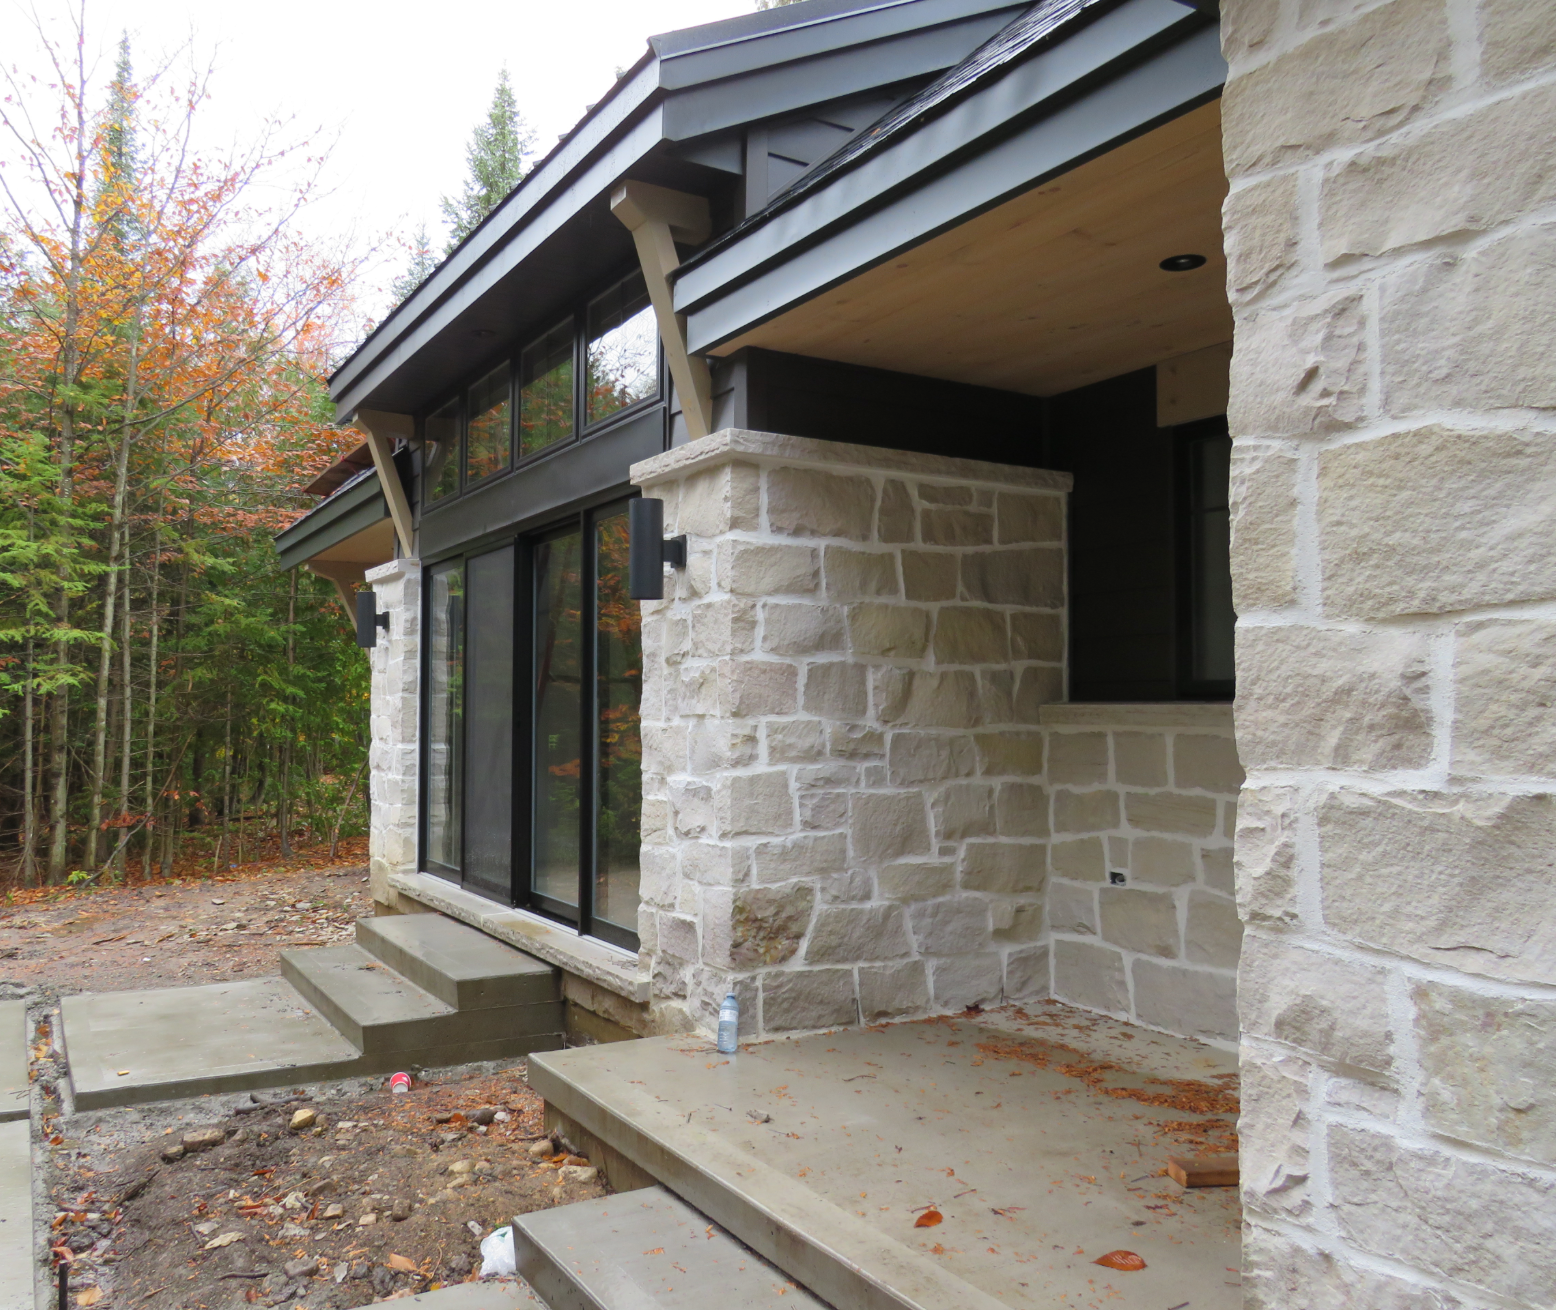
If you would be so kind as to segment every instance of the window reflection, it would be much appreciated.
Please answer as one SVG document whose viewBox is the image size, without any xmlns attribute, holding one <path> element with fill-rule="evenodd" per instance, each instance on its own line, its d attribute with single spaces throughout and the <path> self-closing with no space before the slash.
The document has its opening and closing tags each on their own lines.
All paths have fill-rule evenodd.
<svg viewBox="0 0 1556 1310">
<path fill-rule="evenodd" d="M 1191 624 L 1192 678 L 1200 683 L 1230 683 L 1235 677 L 1235 625 L 1230 566 L 1229 484 L 1231 441 L 1222 430 L 1195 437 L 1189 443 L 1190 483 L 1189 527 L 1190 533 L 1192 619 Z"/>
<path fill-rule="evenodd" d="M 505 362 L 483 378 L 470 389 L 468 400 L 468 421 L 466 435 L 466 482 L 472 484 L 508 467 L 510 456 L 510 428 L 509 367 Z"/>
<path fill-rule="evenodd" d="M 537 543 L 534 549 L 534 658 L 533 889 L 538 894 L 567 906 L 577 906 L 579 894 L 582 709 L 583 536 L 576 530 Z"/>
<path fill-rule="evenodd" d="M 572 436 L 574 413 L 573 380 L 573 325 L 570 321 L 559 326 L 524 351 L 521 358 L 519 404 L 519 454 L 522 458 Z"/>
<path fill-rule="evenodd" d="M 431 864 L 456 872 L 461 867 L 463 711 L 464 581 L 461 563 L 437 567 L 432 573 L 428 606 L 429 631 L 427 705 L 427 855 Z"/>
<path fill-rule="evenodd" d="M 629 598 L 627 587 L 628 523 L 625 505 L 595 521 L 596 579 L 596 729 L 597 787 L 594 916 L 635 935 L 639 894 L 639 836 L 642 799 L 642 759 L 639 718 L 642 683 L 640 605 Z"/>
<path fill-rule="evenodd" d="M 438 500 L 458 491 L 459 463 L 457 452 L 459 433 L 459 402 L 455 400 L 444 406 L 426 419 L 424 433 L 427 443 L 424 453 L 424 481 L 430 500 Z"/>
<path fill-rule="evenodd" d="M 641 274 L 626 279 L 589 305 L 586 389 L 586 422 L 592 424 L 658 392 L 658 342 L 654 316 Z"/>
</svg>

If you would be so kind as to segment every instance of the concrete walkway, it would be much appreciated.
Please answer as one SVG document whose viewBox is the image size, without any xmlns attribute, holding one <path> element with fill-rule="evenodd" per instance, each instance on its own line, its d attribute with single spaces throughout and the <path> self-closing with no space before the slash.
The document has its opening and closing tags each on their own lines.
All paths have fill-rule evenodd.
<svg viewBox="0 0 1556 1310">
<path fill-rule="evenodd" d="M 24 1119 L 0 1124 L 0 1310 L 34 1310 L 33 1259 L 33 1220 L 30 1122 Z"/>
<path fill-rule="evenodd" d="M 26 1028 L 25 1003 L 21 1001 L 0 1002 L 0 1123 L 27 1118 L 29 1113 L 30 1095 L 28 1076 L 28 1039 Z"/>
<path fill-rule="evenodd" d="M 1168 1156 L 1185 1148 L 1163 1125 L 1204 1120 L 1187 1108 L 1178 1078 L 1212 1093 L 1235 1077 L 1235 1057 L 1217 1050 L 1055 1007 L 1041 1007 L 1037 1023 L 1009 1013 L 845 1031 L 754 1045 L 727 1059 L 696 1038 L 662 1038 L 532 1056 L 529 1081 L 551 1104 L 833 1306 L 934 1310 L 1042 1310 L 1104 1303 L 1119 1310 L 1162 1310 L 1188 1302 L 1197 1310 L 1238 1308 L 1239 1205 L 1235 1187 L 1185 1192 L 1160 1175 Z M 1144 1257 L 1144 1270 L 1120 1273 L 1092 1262 L 1120 1248 Z M 944 1221 L 915 1226 L 931 1205 Z"/>
</svg>

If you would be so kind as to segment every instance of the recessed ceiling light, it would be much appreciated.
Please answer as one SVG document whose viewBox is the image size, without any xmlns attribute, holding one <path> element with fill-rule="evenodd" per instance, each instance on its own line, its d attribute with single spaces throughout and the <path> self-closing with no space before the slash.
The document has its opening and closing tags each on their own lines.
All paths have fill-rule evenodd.
<svg viewBox="0 0 1556 1310">
<path fill-rule="evenodd" d="M 495 330 L 488 328 L 474 328 L 470 334 L 478 339 L 487 339 L 494 338 L 497 334 Z"/>
<path fill-rule="evenodd" d="M 1168 257 L 1160 262 L 1159 267 L 1162 271 L 1173 272 L 1183 272 L 1195 270 L 1205 265 L 1207 261 L 1205 256 L 1192 253 L 1186 253 Z"/>
</svg>

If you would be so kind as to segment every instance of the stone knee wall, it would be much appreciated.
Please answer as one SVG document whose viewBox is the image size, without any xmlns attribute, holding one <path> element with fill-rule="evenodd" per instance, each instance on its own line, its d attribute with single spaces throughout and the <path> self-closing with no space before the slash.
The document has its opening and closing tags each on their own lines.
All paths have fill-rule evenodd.
<svg viewBox="0 0 1556 1310">
<path fill-rule="evenodd" d="M 377 646 L 367 652 L 371 668 L 369 774 L 370 824 L 369 847 L 371 892 L 376 907 L 387 912 L 396 909 L 398 897 L 388 881 L 392 874 L 417 872 L 417 787 L 418 698 L 420 659 L 420 563 L 406 558 L 370 569 L 365 578 L 375 593 L 377 609 L 391 618 L 387 632 L 380 629 Z"/>
<path fill-rule="evenodd" d="M 1040 709 L 1063 696 L 1064 501 L 1069 475 L 731 430 L 635 466 L 634 482 L 665 503 L 666 532 L 689 535 L 688 567 L 668 577 L 667 600 L 644 603 L 644 785 L 641 938 L 657 998 L 679 998 L 695 1021 L 709 1027 L 727 989 L 741 995 L 744 1031 L 755 1034 L 849 1024 L 1048 992 L 1044 910 L 1048 825 Z"/>
<path fill-rule="evenodd" d="M 1243 1166 L 1248 1304 L 1257 1307 L 1548 1307 L 1556 1298 L 1556 714 L 1556 171 L 1556 7 L 1547 0 L 1224 0 L 1227 276 L 1237 318 L 1229 419 L 1235 437 L 1233 566 L 1239 622 L 1237 740 L 1248 773 L 1236 842 L 1238 894 L 1247 929 L 1240 980 L 1244 1062 Z"/>
<path fill-rule="evenodd" d="M 1048 907 L 1055 997 L 1186 1036 L 1228 1043 L 1237 1039 L 1236 972 L 1242 930 L 1233 896 L 1231 841 L 1242 774 L 1233 740 L 1231 708 L 1224 705 L 1055 705 L 1043 709 L 1052 812 Z"/>
</svg>

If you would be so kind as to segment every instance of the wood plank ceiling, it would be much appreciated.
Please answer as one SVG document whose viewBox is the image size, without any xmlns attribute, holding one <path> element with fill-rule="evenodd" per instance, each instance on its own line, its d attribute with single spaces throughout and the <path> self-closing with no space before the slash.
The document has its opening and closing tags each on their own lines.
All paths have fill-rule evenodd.
<svg viewBox="0 0 1556 1310">
<path fill-rule="evenodd" d="M 723 355 L 747 345 L 1048 396 L 1231 339 L 1232 319 L 1226 296 L 1220 210 L 1227 189 L 1221 158 L 1219 102 L 1212 102 L 878 266 L 720 347 Z M 1163 272 L 1159 261 L 1185 252 L 1205 255 L 1206 265 L 1189 273 Z"/>
</svg>

